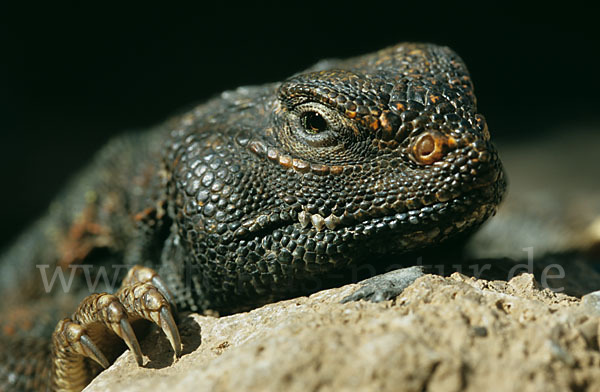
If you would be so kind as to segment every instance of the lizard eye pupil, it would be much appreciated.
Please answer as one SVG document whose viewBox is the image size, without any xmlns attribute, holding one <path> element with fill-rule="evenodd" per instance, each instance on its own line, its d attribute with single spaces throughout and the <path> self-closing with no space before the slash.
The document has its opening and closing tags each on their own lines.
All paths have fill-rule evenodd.
<svg viewBox="0 0 600 392">
<path fill-rule="evenodd" d="M 314 111 L 310 111 L 305 113 L 302 117 L 302 124 L 306 131 L 310 133 L 315 134 L 322 132 L 328 129 L 328 123 L 322 115 Z"/>
</svg>

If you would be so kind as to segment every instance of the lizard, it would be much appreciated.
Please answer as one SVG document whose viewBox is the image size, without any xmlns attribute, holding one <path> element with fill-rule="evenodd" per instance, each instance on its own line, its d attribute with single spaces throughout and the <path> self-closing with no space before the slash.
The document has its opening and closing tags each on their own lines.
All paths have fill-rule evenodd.
<svg viewBox="0 0 600 392">
<path fill-rule="evenodd" d="M 102 149 L 89 166 L 79 173 L 51 205 L 46 215 L 25 232 L 0 258 L 0 286 L 2 290 L 0 349 L 0 390 L 79 390 L 128 347 L 141 366 L 144 360 L 136 337 L 149 325 L 155 324 L 165 332 L 176 356 L 182 353 L 177 324 L 177 311 L 234 313 L 299 294 L 305 282 L 367 262 L 375 255 L 404 253 L 448 243 L 471 233 L 496 212 L 506 189 L 506 177 L 483 115 L 478 113 L 473 85 L 463 60 L 449 48 L 432 44 L 402 43 L 372 53 L 344 60 L 325 60 L 283 81 L 228 91 L 148 131 L 120 136 Z M 420 274 L 410 268 L 408 274 L 397 273 L 385 282 L 375 279 L 373 289 L 356 293 L 347 300 L 391 298 Z M 116 279 L 90 279 L 92 270 Z"/>
</svg>

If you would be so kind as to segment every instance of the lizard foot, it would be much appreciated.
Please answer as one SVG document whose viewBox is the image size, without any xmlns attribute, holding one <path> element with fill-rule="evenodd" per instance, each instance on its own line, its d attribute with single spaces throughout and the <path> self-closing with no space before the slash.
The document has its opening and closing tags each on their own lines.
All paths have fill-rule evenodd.
<svg viewBox="0 0 600 392">
<path fill-rule="evenodd" d="M 392 271 L 387 273 L 375 276 L 360 282 L 361 287 L 353 293 L 342 299 L 341 303 L 344 303 L 361 300 L 367 300 L 373 302 L 380 302 L 392 299 L 398 296 L 407 287 L 411 284 L 418 278 L 424 275 L 422 267 L 418 266 L 409 267 Z"/>
<path fill-rule="evenodd" d="M 109 359 L 113 360 L 125 349 L 123 342 L 130 349 L 139 365 L 143 365 L 142 353 L 132 325 L 141 320 L 146 320 L 159 326 L 165 334 L 178 358 L 181 354 L 182 346 L 178 329 L 173 316 L 176 312 L 171 295 L 161 278 L 151 268 L 136 266 L 129 271 L 120 288 L 114 295 L 106 293 L 90 295 L 83 300 L 71 318 L 64 319 L 58 323 L 52 336 L 53 360 L 52 381 L 54 390 L 77 391 L 83 389 L 98 372 L 110 365 Z"/>
</svg>

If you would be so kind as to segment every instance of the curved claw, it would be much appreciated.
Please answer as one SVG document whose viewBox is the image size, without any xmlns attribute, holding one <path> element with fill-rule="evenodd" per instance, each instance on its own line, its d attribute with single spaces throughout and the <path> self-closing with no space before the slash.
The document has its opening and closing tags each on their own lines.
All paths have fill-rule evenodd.
<svg viewBox="0 0 600 392">
<path fill-rule="evenodd" d="M 131 325 L 127 319 L 123 318 L 119 323 L 119 327 L 118 334 L 124 341 L 128 347 L 135 357 L 136 361 L 140 367 L 143 365 L 143 358 L 141 349 L 138 341 Z"/>
<path fill-rule="evenodd" d="M 133 278 L 141 278 L 132 273 L 132 278 L 127 282 L 128 284 L 121 288 L 116 294 L 120 299 L 121 304 L 125 307 L 130 320 L 144 319 L 150 321 L 159 327 L 166 336 L 177 357 L 181 356 L 182 348 L 181 340 L 175 319 L 176 313 L 172 311 L 172 306 L 173 296 L 167 288 L 164 282 L 155 272 L 148 268 L 141 267 L 136 270 L 143 279 L 137 281 Z"/>
<path fill-rule="evenodd" d="M 93 342 L 87 335 L 80 335 L 79 339 L 82 349 L 87 356 L 96 362 L 105 369 L 109 367 L 110 363 L 101 351 Z"/>
<path fill-rule="evenodd" d="M 178 329 L 170 311 L 167 307 L 162 307 L 160 311 L 161 328 L 167 337 L 175 353 L 176 357 L 180 357 L 182 350 L 182 346 L 180 337 Z"/>
<path fill-rule="evenodd" d="M 169 341 L 177 358 L 182 354 L 182 345 L 180 335 L 174 318 L 177 314 L 173 296 L 162 279 L 150 268 L 138 266 L 132 269 L 124 280 L 122 286 L 115 295 L 106 293 L 88 295 L 80 304 L 71 319 L 61 320 L 57 325 L 53 334 L 53 366 L 51 383 L 61 390 L 81 390 L 100 370 L 86 362 L 87 357 L 104 368 L 110 367 L 110 363 L 99 347 L 106 348 L 112 353 L 112 348 L 105 345 L 112 344 L 113 338 L 104 342 L 106 332 L 111 331 L 124 341 L 134 356 L 138 365 L 143 366 L 143 355 L 131 323 L 141 319 L 145 319 L 159 326 Z M 93 334 L 95 341 L 87 334 L 86 328 L 93 325 L 94 333 L 100 324 L 107 331 Z"/>
</svg>

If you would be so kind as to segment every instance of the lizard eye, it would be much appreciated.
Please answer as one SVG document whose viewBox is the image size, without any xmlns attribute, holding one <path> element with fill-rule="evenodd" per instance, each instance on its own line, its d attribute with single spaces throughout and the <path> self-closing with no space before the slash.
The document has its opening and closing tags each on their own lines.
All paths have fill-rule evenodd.
<svg viewBox="0 0 600 392">
<path fill-rule="evenodd" d="M 294 130 L 297 140 L 304 144 L 308 144 L 314 147 L 326 147 L 335 145 L 340 142 L 340 134 L 343 130 L 343 121 L 338 113 L 334 110 L 320 103 L 314 102 L 307 102 L 295 106 L 292 111 L 293 125 Z"/>
<path fill-rule="evenodd" d="M 301 117 L 301 123 L 306 132 L 311 134 L 315 134 L 320 133 L 326 131 L 329 127 L 327 120 L 319 113 L 315 111 L 308 111 L 303 113 Z"/>
</svg>

